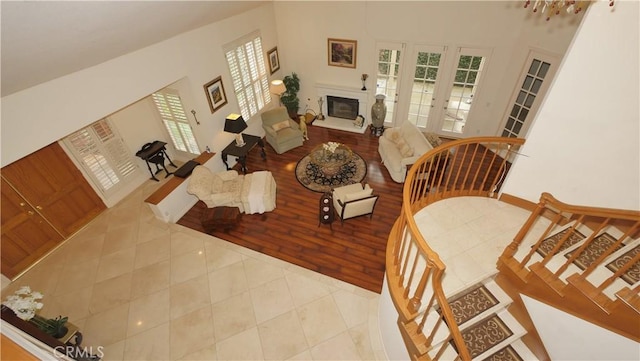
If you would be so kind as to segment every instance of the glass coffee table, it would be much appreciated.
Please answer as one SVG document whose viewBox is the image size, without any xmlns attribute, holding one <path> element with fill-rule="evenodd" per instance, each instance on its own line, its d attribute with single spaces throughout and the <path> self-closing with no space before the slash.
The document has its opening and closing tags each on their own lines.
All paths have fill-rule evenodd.
<svg viewBox="0 0 640 361">
<path fill-rule="evenodd" d="M 327 142 L 319 145 L 312 150 L 310 154 L 311 162 L 319 167 L 322 172 L 328 177 L 330 177 L 338 173 L 343 166 L 351 161 L 353 156 L 352 150 L 347 146 L 341 143 L 333 142 Z"/>
</svg>

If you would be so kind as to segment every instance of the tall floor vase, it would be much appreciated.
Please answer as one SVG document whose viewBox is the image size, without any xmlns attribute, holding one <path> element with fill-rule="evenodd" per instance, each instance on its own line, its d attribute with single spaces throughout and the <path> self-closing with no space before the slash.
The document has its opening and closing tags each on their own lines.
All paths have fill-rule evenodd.
<svg viewBox="0 0 640 361">
<path fill-rule="evenodd" d="M 386 116 L 387 110 L 386 104 L 384 102 L 385 97 L 382 93 L 375 96 L 376 100 L 371 109 L 371 117 L 372 121 L 371 132 L 376 136 L 381 136 L 384 131 L 384 121 Z"/>
</svg>

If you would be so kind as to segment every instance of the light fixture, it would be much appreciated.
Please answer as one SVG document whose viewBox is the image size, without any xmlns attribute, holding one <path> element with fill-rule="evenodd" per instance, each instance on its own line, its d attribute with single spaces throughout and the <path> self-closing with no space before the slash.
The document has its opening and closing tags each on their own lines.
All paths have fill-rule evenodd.
<svg viewBox="0 0 640 361">
<path fill-rule="evenodd" d="M 552 16 L 559 15 L 561 11 L 565 11 L 568 13 L 572 13 L 577 14 L 585 10 L 593 0 L 586 1 L 564 0 L 534 0 L 532 8 L 534 13 L 546 13 L 546 21 L 549 21 Z M 524 8 L 528 8 L 532 1 L 530 0 L 526 0 L 525 3 Z M 609 6 L 614 6 L 614 0 L 609 0 Z"/>
<path fill-rule="evenodd" d="M 286 88 L 282 80 L 272 80 L 270 84 L 270 92 L 278 96 L 279 102 L 283 93 L 286 92 Z"/>
<path fill-rule="evenodd" d="M 243 118 L 240 114 L 234 114 L 232 113 L 227 116 L 225 120 L 224 131 L 236 134 L 236 146 L 241 147 L 245 145 L 245 143 L 242 135 L 242 131 L 246 129 L 247 125 Z"/>
</svg>

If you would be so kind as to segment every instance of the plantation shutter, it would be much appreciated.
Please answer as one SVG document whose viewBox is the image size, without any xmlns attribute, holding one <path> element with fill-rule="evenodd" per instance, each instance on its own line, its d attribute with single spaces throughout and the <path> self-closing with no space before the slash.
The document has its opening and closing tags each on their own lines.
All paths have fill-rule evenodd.
<svg viewBox="0 0 640 361">
<path fill-rule="evenodd" d="M 138 169 L 133 158 L 121 139 L 115 132 L 107 119 L 102 119 L 88 127 L 82 129 L 72 134 L 63 140 L 80 162 L 85 170 L 105 195 L 116 190 L 113 188 L 126 178 L 134 173 Z"/>
<path fill-rule="evenodd" d="M 233 88 L 237 98 L 241 113 L 244 119 L 248 120 L 266 105 L 271 102 L 271 98 L 267 76 L 267 72 L 262 49 L 260 34 L 253 34 L 224 47 L 226 48 L 226 57 L 232 79 Z"/>
<path fill-rule="evenodd" d="M 153 99 L 164 125 L 167 130 L 175 148 L 177 150 L 193 154 L 200 154 L 198 145 L 189 123 L 180 98 L 176 90 L 169 89 L 164 89 L 151 95 Z"/>
</svg>

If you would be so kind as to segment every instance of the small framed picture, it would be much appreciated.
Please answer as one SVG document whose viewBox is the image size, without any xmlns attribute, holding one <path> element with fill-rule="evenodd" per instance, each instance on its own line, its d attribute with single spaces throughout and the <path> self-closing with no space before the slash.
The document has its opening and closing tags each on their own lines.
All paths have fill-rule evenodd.
<svg viewBox="0 0 640 361">
<path fill-rule="evenodd" d="M 352 40 L 338 39 L 328 38 L 328 65 L 341 67 L 356 68 L 357 46 L 357 40 Z"/>
<path fill-rule="evenodd" d="M 227 100 L 222 81 L 221 76 L 220 76 L 204 85 L 204 89 L 210 106 L 211 113 L 213 113 L 221 107 L 227 103 Z"/>
<path fill-rule="evenodd" d="M 278 70 L 280 69 L 279 57 L 277 49 L 277 47 L 274 47 L 274 48 L 268 51 L 267 53 L 269 65 L 270 73 L 273 74 Z"/>
</svg>

